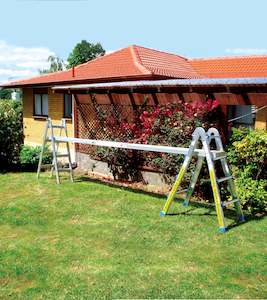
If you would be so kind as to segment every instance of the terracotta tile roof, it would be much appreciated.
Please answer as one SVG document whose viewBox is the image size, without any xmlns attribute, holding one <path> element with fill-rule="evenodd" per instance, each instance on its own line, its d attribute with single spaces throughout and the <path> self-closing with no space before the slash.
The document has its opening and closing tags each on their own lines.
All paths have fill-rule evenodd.
<svg viewBox="0 0 267 300">
<path fill-rule="evenodd" d="M 126 48 L 121 49 L 111 53 L 75 67 L 74 76 L 72 70 L 63 71 L 11 82 L 4 85 L 18 87 L 36 85 L 51 85 L 73 83 L 90 83 L 114 81 L 137 80 L 149 79 L 147 80 L 175 78 L 177 79 L 212 78 L 231 78 L 254 77 L 267 77 L 267 55 L 256 56 L 229 57 L 194 59 L 188 59 L 181 56 L 143 47 L 133 45 Z"/>
<path fill-rule="evenodd" d="M 8 86 L 19 86 L 39 84 L 51 84 L 67 82 L 86 82 L 107 81 L 114 80 L 139 79 L 182 78 L 199 78 L 196 72 L 186 58 L 177 55 L 138 46 L 133 45 L 111 53 L 75 67 L 75 77 L 72 76 L 72 70 L 63 71 L 12 82 Z"/>
<path fill-rule="evenodd" d="M 226 57 L 210 58 L 196 59 L 192 59 L 189 61 L 199 75 L 206 78 L 233 78 L 256 77 L 267 77 L 267 55 L 263 55 L 259 56 L 246 56 Z"/>
</svg>

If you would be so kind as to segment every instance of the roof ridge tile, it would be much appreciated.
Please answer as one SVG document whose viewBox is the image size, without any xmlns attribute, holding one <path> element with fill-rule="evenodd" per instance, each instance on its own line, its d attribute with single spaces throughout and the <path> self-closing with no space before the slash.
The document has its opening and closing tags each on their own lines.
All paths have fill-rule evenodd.
<svg viewBox="0 0 267 300">
<path fill-rule="evenodd" d="M 146 68 L 142 63 L 142 61 L 139 54 L 137 48 L 136 50 L 136 45 L 132 45 L 128 48 L 130 48 L 132 59 L 133 57 L 133 61 L 136 66 L 139 70 L 141 72 L 147 74 L 151 74 L 152 76 L 153 72 Z"/>
</svg>

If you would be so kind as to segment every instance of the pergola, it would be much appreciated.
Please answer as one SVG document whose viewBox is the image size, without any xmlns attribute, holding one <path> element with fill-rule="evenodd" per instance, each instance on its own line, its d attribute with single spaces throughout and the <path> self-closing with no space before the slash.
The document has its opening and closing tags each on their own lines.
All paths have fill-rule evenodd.
<svg viewBox="0 0 267 300">
<path fill-rule="evenodd" d="M 92 84 L 81 84 L 57 86 L 52 89 L 57 93 L 65 93 L 67 92 L 75 95 L 82 94 L 121 94 L 137 93 L 146 94 L 148 93 L 154 95 L 153 98 L 156 104 L 162 102 L 157 98 L 158 94 L 177 94 L 178 97 L 182 99 L 184 98 L 183 94 L 191 94 L 193 100 L 197 93 L 200 98 L 207 95 L 213 99 L 218 100 L 221 105 L 250 105 L 263 106 L 267 104 L 267 78 L 231 78 L 227 79 L 221 78 L 219 79 L 182 79 L 160 80 L 127 81 L 121 82 L 96 83 Z"/>
<path fill-rule="evenodd" d="M 79 104 L 92 103 L 94 101 L 99 104 L 127 105 L 134 107 L 142 104 L 142 97 L 147 96 L 149 105 L 165 105 L 168 103 L 174 103 L 178 101 L 191 102 L 204 102 L 208 99 L 217 100 L 221 107 L 222 116 L 219 121 L 220 121 L 221 132 L 226 136 L 228 131 L 227 106 L 248 105 L 252 105 L 257 107 L 259 111 L 256 117 L 260 122 L 262 121 L 263 127 L 266 126 L 267 102 L 267 78 L 230 78 L 208 79 L 182 79 L 150 80 L 128 81 L 117 82 L 97 83 L 66 85 L 52 87 L 55 93 L 68 93 L 73 95 L 75 100 L 75 111 L 79 110 Z M 76 132 L 79 127 L 76 126 Z M 76 122 L 74 117 L 74 124 Z"/>
</svg>

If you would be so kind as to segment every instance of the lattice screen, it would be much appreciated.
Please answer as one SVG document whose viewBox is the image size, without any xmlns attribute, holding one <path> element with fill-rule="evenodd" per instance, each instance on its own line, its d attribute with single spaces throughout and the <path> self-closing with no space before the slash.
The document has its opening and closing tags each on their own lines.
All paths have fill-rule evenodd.
<svg viewBox="0 0 267 300">
<path fill-rule="evenodd" d="M 133 139 L 132 132 L 128 127 L 128 125 L 134 124 L 136 119 L 139 117 L 145 106 L 136 106 L 134 109 L 132 105 L 106 104 L 102 104 L 80 103 L 77 107 L 77 112 L 76 121 L 77 123 L 76 136 L 80 138 L 117 141 L 128 142 Z M 95 155 L 95 147 L 93 146 L 78 144 L 78 151 L 86 154 Z M 127 126 L 123 126 L 123 124 L 127 124 Z"/>
</svg>

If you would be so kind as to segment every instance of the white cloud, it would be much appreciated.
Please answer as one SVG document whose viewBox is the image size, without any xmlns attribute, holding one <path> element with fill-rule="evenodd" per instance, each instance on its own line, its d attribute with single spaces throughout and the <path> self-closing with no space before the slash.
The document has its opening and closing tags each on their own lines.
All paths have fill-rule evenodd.
<svg viewBox="0 0 267 300">
<path fill-rule="evenodd" d="M 9 79 L 14 79 L 32 76 L 38 75 L 38 70 L 47 68 L 49 64 L 48 65 L 47 58 L 51 55 L 55 55 L 55 53 L 46 47 L 25 47 L 10 45 L 6 41 L 0 40 L 0 82 L 5 81 Z"/>
<path fill-rule="evenodd" d="M 36 72 L 33 72 L 35 71 L 25 69 L 25 70 L 6 69 L 1 69 L 0 67 L 0 76 L 12 76 L 16 77 L 20 76 L 18 77 L 27 76 L 32 76 L 36 74 Z"/>
<path fill-rule="evenodd" d="M 47 62 L 39 61 L 24 61 L 26 62 L 16 63 L 17 68 L 18 67 L 23 68 L 29 68 L 40 69 L 47 68 L 49 67 L 49 63 L 46 61 Z"/>
<path fill-rule="evenodd" d="M 117 50 L 106 50 L 105 53 L 105 55 L 107 55 L 112 53 L 116 51 Z"/>
<path fill-rule="evenodd" d="M 234 54 L 253 55 L 253 54 L 258 55 L 267 54 L 267 49 L 263 48 L 228 48 L 224 51 L 231 54 Z"/>
</svg>

